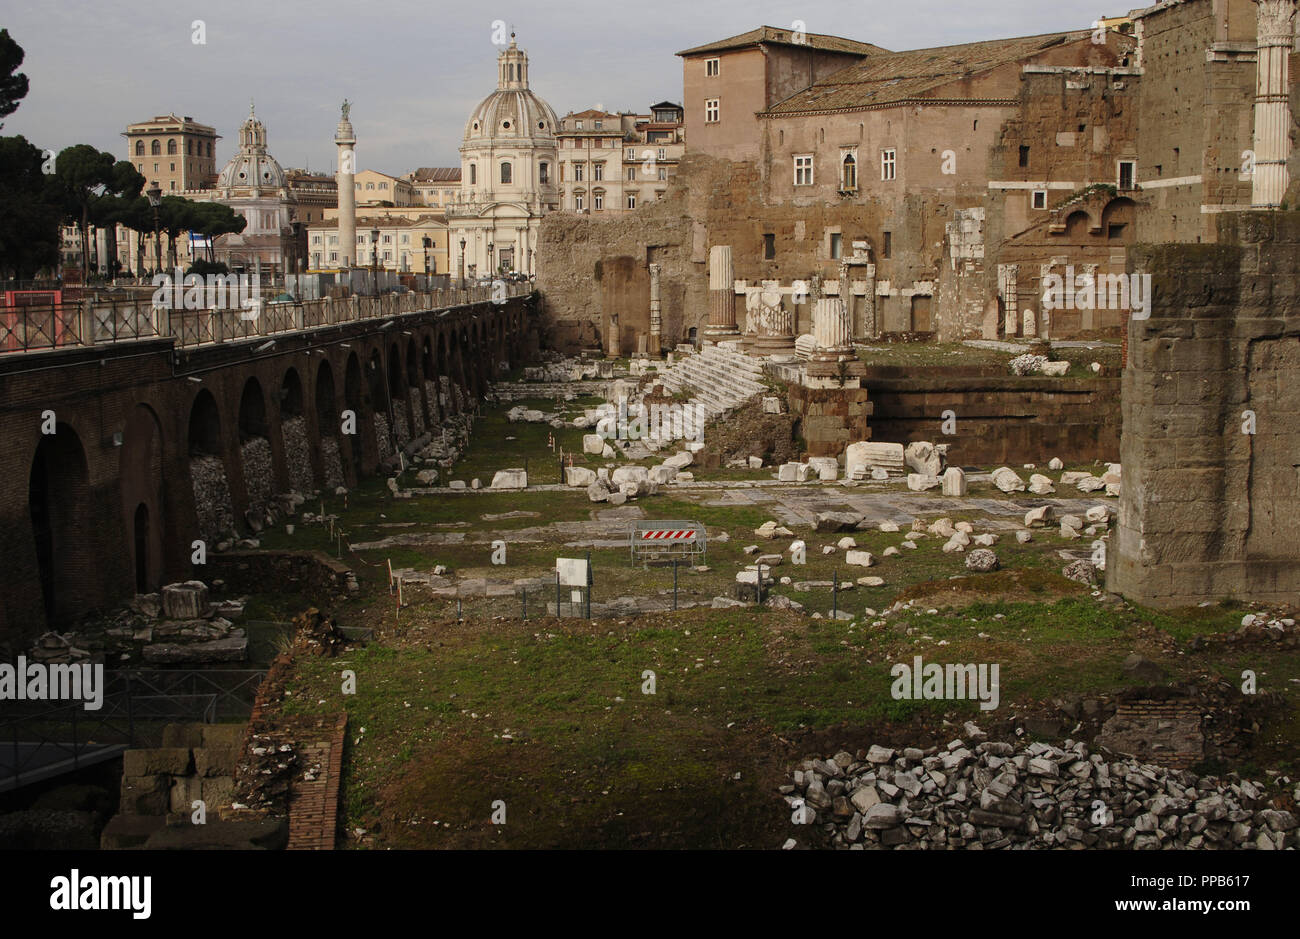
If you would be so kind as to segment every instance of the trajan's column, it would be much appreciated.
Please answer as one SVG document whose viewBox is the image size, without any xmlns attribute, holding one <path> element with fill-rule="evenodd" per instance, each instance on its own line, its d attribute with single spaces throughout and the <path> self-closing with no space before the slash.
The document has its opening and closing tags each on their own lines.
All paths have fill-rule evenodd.
<svg viewBox="0 0 1300 939">
<path fill-rule="evenodd" d="M 1289 183 L 1287 165 L 1290 148 L 1290 114 L 1288 62 L 1295 40 L 1294 34 L 1295 0 L 1255 0 L 1257 7 L 1257 87 L 1254 111 L 1254 166 L 1251 202 L 1255 208 L 1279 208 Z"/>
<path fill-rule="evenodd" d="M 339 266 L 346 269 L 354 266 L 356 254 L 355 173 L 356 169 L 355 148 L 356 139 L 349 117 L 351 104 L 345 99 L 341 109 L 341 119 L 337 126 L 335 141 L 338 152 L 338 170 L 336 178 L 338 191 L 338 206 Z"/>
</svg>

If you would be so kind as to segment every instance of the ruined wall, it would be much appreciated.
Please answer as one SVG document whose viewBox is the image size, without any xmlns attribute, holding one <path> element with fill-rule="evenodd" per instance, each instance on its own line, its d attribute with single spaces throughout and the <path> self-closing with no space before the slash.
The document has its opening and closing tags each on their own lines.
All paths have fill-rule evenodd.
<svg viewBox="0 0 1300 939">
<path fill-rule="evenodd" d="M 1123 381 L 1122 493 L 1119 520 L 1107 563 L 1108 587 L 1140 602 L 1163 606 L 1189 605 L 1203 600 L 1233 596 L 1256 602 L 1291 602 L 1300 590 L 1300 425 L 1294 418 L 1300 406 L 1300 309 L 1296 301 L 1300 278 L 1300 213 L 1236 213 L 1217 216 L 1216 245 L 1165 245 L 1135 249 L 1131 263 L 1153 273 L 1154 299 L 1151 320 L 1129 322 L 1129 363 Z"/>
<path fill-rule="evenodd" d="M 1055 456 L 1069 463 L 1117 460 L 1120 452 L 1119 378 L 1064 379 L 1008 376 L 999 370 L 957 367 L 917 374 L 915 369 L 869 366 L 865 383 L 874 408 L 871 424 L 871 440 L 904 443 L 921 440 L 949 444 L 949 464 L 987 467 L 1000 464 L 1044 463 Z M 957 415 L 957 435 L 942 435 L 943 411 L 952 410 Z"/>
</svg>

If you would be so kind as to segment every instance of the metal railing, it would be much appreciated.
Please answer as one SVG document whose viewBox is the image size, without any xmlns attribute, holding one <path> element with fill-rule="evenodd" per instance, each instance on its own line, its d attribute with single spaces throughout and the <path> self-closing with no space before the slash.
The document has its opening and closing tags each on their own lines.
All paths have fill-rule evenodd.
<svg viewBox="0 0 1300 939">
<path fill-rule="evenodd" d="M 531 292 L 531 283 L 504 283 L 429 291 L 277 302 L 253 299 L 247 306 L 210 304 L 200 309 L 177 308 L 176 295 L 169 293 L 166 304 L 156 302 L 152 296 L 89 300 L 49 305 L 0 307 L 0 355 L 154 339 L 172 339 L 182 348 L 279 335 L 291 332 L 484 302 L 499 302 Z"/>
<path fill-rule="evenodd" d="M 141 743 L 148 726 L 180 721 L 210 723 L 224 718 L 245 720 L 251 712 L 256 694 L 267 671 L 256 669 L 131 669 L 106 671 L 101 708 L 87 711 L 83 702 L 6 702 L 6 716 L 0 720 L 0 792 L 110 758 Z"/>
</svg>

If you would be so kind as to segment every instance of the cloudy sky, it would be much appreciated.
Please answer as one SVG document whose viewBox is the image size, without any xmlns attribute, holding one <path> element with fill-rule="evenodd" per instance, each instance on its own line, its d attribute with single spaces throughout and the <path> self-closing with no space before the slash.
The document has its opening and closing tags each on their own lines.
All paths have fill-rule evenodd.
<svg viewBox="0 0 1300 939">
<path fill-rule="evenodd" d="M 788 28 L 801 19 L 809 32 L 836 34 L 897 50 L 1088 27 L 1098 16 L 1123 14 L 1128 8 L 1099 9 L 1099 0 L 778 0 L 531 0 L 454 0 L 227 0 L 217 3 L 182 0 L 132 0 L 131 4 L 61 0 L 6 0 L 0 23 L 24 49 L 31 90 L 0 133 L 21 134 L 44 149 L 86 142 L 125 156 L 123 131 L 127 123 L 175 111 L 218 129 L 218 168 L 237 148 L 237 130 L 254 98 L 258 116 L 267 124 L 269 149 L 282 165 L 333 169 L 332 140 L 342 98 L 351 99 L 359 166 L 396 174 L 426 165 L 459 165 L 458 148 L 469 111 L 496 86 L 494 20 L 512 25 L 530 58 L 532 88 L 561 114 L 598 105 L 610 110 L 641 110 L 663 98 L 681 102 L 681 62 L 675 52 L 765 25 Z M 193 21 L 204 21 L 206 44 L 193 43 Z"/>
</svg>

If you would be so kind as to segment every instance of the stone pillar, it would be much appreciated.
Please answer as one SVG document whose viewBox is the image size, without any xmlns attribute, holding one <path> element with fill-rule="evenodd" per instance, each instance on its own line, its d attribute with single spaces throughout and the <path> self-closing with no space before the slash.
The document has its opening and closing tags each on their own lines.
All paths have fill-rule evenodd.
<svg viewBox="0 0 1300 939">
<path fill-rule="evenodd" d="M 761 291 L 749 293 L 747 305 L 747 330 L 752 319 L 754 326 L 753 350 L 759 354 L 765 355 L 793 353 L 795 343 L 793 314 L 783 306 L 779 281 L 763 281 Z"/>
<path fill-rule="evenodd" d="M 739 332 L 736 323 L 734 280 L 734 269 L 731 245 L 718 245 L 711 247 L 709 255 L 709 275 L 710 319 L 705 331 L 705 337 L 713 341 L 718 341 L 738 338 Z"/>
<path fill-rule="evenodd" d="M 1013 337 L 1017 335 L 1019 322 L 1018 273 L 1018 265 L 1001 265 L 1002 293 L 1004 308 L 1005 332 L 1006 337 Z"/>
<path fill-rule="evenodd" d="M 878 338 L 880 333 L 879 324 L 877 318 L 876 267 L 875 263 L 864 264 L 865 280 L 865 287 L 863 311 L 863 321 L 865 337 L 873 340 Z"/>
<path fill-rule="evenodd" d="M 1287 165 L 1290 148 L 1290 123 L 1288 59 L 1294 45 L 1293 24 L 1295 13 L 1295 0 L 1255 0 L 1257 7 L 1257 75 L 1254 114 L 1254 169 L 1252 181 L 1252 203 L 1255 208 L 1278 209 L 1289 184 Z"/>
<path fill-rule="evenodd" d="M 1036 337 L 1037 333 L 1035 313 L 1032 309 L 1025 309 L 1022 314 L 1023 330 L 1023 338 L 1032 338 Z"/>
<path fill-rule="evenodd" d="M 649 354 L 658 359 L 662 353 L 662 330 L 660 288 L 661 265 L 654 263 L 649 264 L 650 280 L 649 334 Z M 734 309 L 734 294 L 733 296 L 733 311 Z"/>
<path fill-rule="evenodd" d="M 620 325 L 618 314 L 614 313 L 609 315 L 609 326 L 606 341 L 606 347 L 607 355 L 613 358 L 619 358 L 622 354 Z"/>
<path fill-rule="evenodd" d="M 850 322 L 843 296 L 836 298 L 822 298 L 815 301 L 813 315 L 813 334 L 816 341 L 816 357 L 828 357 L 836 360 L 840 355 L 851 354 L 853 350 Z"/>
<path fill-rule="evenodd" d="M 355 149 L 356 139 L 349 117 L 350 106 L 345 100 L 343 108 L 343 115 L 336 129 L 335 142 L 338 153 L 338 172 L 336 177 L 338 193 L 338 207 L 339 267 L 348 268 L 356 265 L 355 166 Z M 328 261 L 329 254 L 327 245 L 323 255 L 323 264 Z"/>
</svg>

